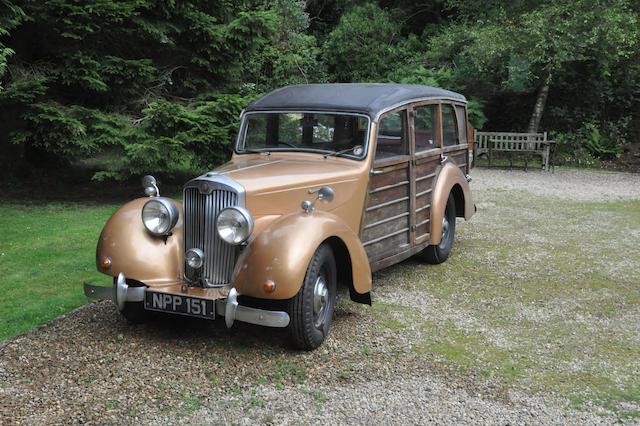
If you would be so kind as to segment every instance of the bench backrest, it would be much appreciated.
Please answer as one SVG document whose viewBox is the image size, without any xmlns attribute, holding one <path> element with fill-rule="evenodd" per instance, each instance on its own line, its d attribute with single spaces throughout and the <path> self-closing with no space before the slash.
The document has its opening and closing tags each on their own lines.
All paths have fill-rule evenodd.
<svg viewBox="0 0 640 426">
<path fill-rule="evenodd" d="M 543 149 L 543 142 L 547 141 L 547 133 L 525 133 L 503 132 L 475 132 L 475 145 L 477 153 L 488 152 L 489 148 L 489 141 L 497 141 L 493 147 L 502 150 L 527 151 L 538 151 Z"/>
</svg>

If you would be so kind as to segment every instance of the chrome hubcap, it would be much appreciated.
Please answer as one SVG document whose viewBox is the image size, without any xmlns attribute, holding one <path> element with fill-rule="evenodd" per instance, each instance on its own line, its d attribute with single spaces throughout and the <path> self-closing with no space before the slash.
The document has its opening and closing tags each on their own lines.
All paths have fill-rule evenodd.
<svg viewBox="0 0 640 426">
<path fill-rule="evenodd" d="M 323 276 L 318 276 L 314 287 L 313 302 L 313 306 L 315 322 L 316 327 L 320 327 L 324 322 L 324 317 L 326 312 L 328 300 L 328 289 L 325 280 Z"/>
<path fill-rule="evenodd" d="M 446 235 L 447 235 L 449 228 L 449 222 L 446 216 L 444 218 L 443 216 L 442 227 L 442 234 L 441 239 L 444 240 Z"/>
</svg>

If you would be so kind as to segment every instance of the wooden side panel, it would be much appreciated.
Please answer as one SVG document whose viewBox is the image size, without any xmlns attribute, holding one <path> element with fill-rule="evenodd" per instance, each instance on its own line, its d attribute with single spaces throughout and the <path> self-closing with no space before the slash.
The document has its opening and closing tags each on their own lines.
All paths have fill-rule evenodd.
<svg viewBox="0 0 640 426">
<path fill-rule="evenodd" d="M 452 162 L 456 164 L 461 170 L 464 174 L 468 174 L 468 150 L 466 146 L 463 149 L 451 151 L 446 154 Z"/>
<path fill-rule="evenodd" d="M 363 221 L 362 229 L 360 237 L 370 262 L 382 259 L 409 247 L 410 243 L 410 193 L 409 162 L 402 163 L 376 170 L 370 179 L 367 201 Z"/>
<path fill-rule="evenodd" d="M 440 164 L 440 157 L 438 152 L 438 155 L 433 155 L 416 159 L 415 172 L 415 183 L 416 187 L 415 200 L 415 239 L 418 244 L 428 237 L 430 226 L 429 224 L 431 212 L 432 192 L 437 169 Z"/>
</svg>

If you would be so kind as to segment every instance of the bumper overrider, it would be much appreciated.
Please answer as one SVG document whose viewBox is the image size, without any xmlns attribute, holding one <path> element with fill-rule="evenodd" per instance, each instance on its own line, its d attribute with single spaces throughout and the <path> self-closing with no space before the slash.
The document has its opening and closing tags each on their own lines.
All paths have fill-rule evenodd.
<svg viewBox="0 0 640 426">
<path fill-rule="evenodd" d="M 226 298 L 215 300 L 215 310 L 217 315 L 224 316 L 226 325 L 229 329 L 236 320 L 243 322 L 264 326 L 282 328 L 288 326 L 290 320 L 288 312 L 264 310 L 241 305 L 238 302 L 238 295 L 235 288 L 231 288 Z M 127 284 L 124 274 L 120 272 L 113 286 L 108 287 L 97 285 L 90 283 L 84 283 L 84 292 L 87 297 L 100 300 L 112 300 L 120 312 L 123 311 L 127 302 L 144 302 L 146 290 L 153 291 L 147 287 L 132 287 Z M 187 294 L 175 294 L 178 296 L 184 296 L 193 297 Z"/>
</svg>

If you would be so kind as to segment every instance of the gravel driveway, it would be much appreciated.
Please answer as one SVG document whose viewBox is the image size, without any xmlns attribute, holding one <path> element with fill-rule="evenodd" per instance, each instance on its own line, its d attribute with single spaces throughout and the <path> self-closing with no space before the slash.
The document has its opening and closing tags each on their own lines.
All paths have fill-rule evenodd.
<svg viewBox="0 0 640 426">
<path fill-rule="evenodd" d="M 31 332 L 0 344 L 0 406 L 2 423 L 51 424 L 55 423 L 146 424 L 188 423 L 209 424 L 342 424 L 346 423 L 391 424 L 437 423 L 452 424 L 611 424 L 618 419 L 597 405 L 577 410 L 567 398 L 548 392 L 507 385 L 478 369 L 444 361 L 430 351 L 419 351 L 420 327 L 402 319 L 402 311 L 436 320 L 444 306 L 425 290 L 421 308 L 412 310 L 411 294 L 396 287 L 409 286 L 426 269 L 412 260 L 374 276 L 373 308 L 340 301 L 330 339 L 317 351 L 303 354 L 289 348 L 285 332 L 239 324 L 227 331 L 223 321 L 210 322 L 166 316 L 146 325 L 128 326 L 109 302 L 93 302 Z M 486 212 L 485 221 L 500 216 L 499 199 L 492 194 L 508 191 L 575 201 L 605 201 L 619 199 L 640 199 L 640 175 L 558 170 L 552 173 L 475 169 L 472 184 L 478 206 Z M 476 238 L 477 230 L 465 231 L 467 224 L 458 221 L 458 231 L 466 241 Z M 459 256 L 451 258 L 448 263 L 462 262 Z M 473 318 L 460 318 L 459 322 L 473 322 Z M 463 307 L 449 306 L 451 313 Z"/>
</svg>

